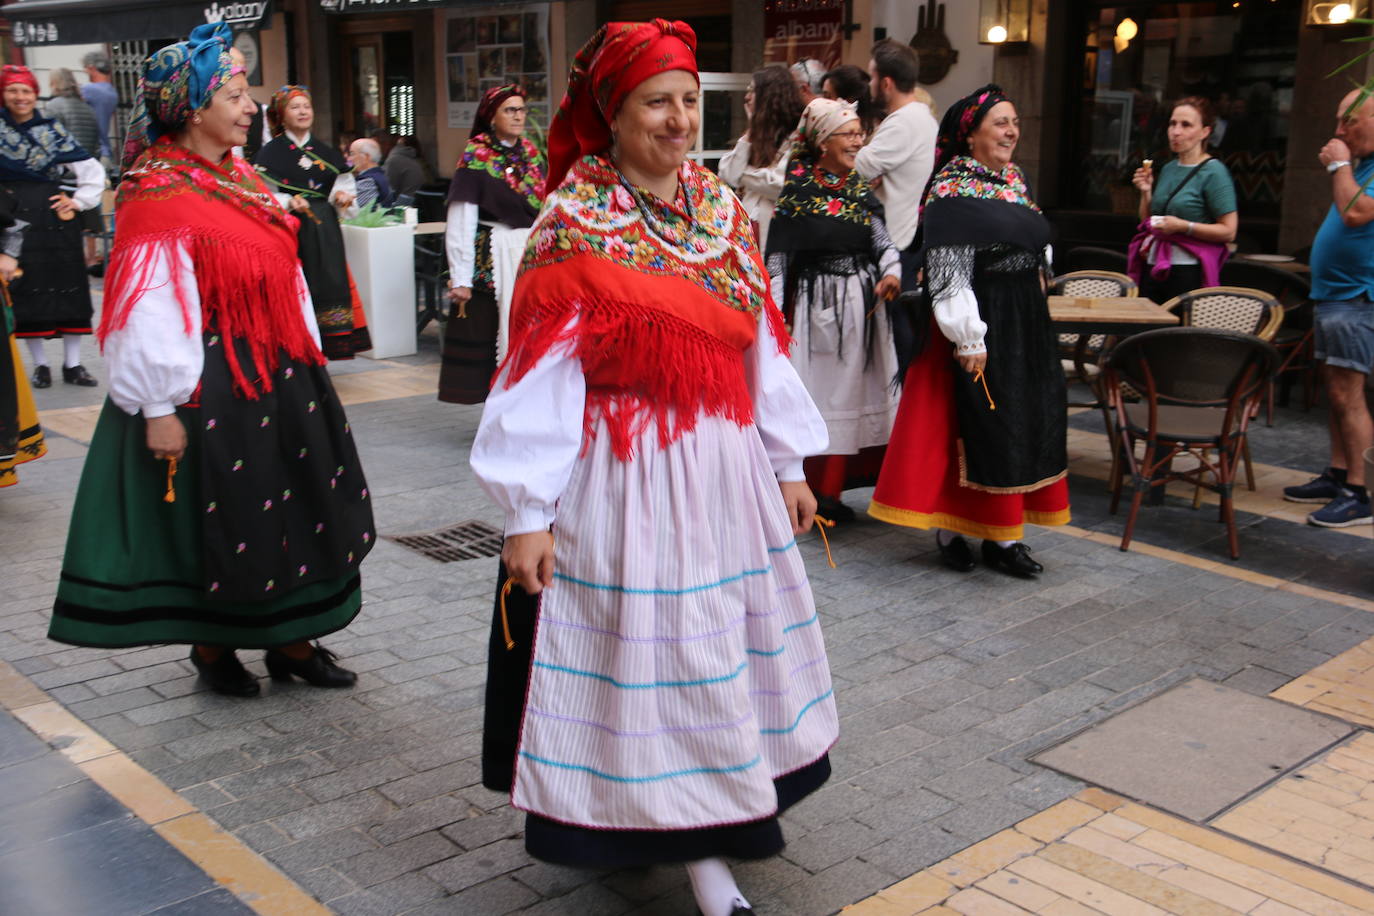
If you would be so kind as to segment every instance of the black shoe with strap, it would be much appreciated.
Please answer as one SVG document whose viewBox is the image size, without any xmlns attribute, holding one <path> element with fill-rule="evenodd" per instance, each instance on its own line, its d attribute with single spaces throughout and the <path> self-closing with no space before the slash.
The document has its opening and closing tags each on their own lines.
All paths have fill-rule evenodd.
<svg viewBox="0 0 1374 916">
<path fill-rule="evenodd" d="M 64 383 L 71 384 L 83 387 L 94 387 L 98 385 L 97 380 L 91 376 L 85 368 L 81 364 L 73 367 L 63 367 L 62 374 Z"/>
<path fill-rule="evenodd" d="M 972 550 L 966 538 L 961 535 L 955 535 L 946 543 L 941 543 L 937 535 L 937 544 L 942 562 L 946 567 L 959 572 L 969 572 L 975 567 L 975 563 Z"/>
<path fill-rule="evenodd" d="M 40 365 L 35 368 L 32 378 L 32 383 L 34 388 L 44 389 L 51 387 L 52 381 L 50 367 L 46 365 Z"/>
<path fill-rule="evenodd" d="M 315 643 L 311 656 L 304 659 L 296 659 L 277 649 L 269 649 L 263 658 L 273 681 L 289 681 L 295 675 L 313 686 L 334 688 L 351 687 L 356 683 L 358 675 L 335 664 L 336 654 Z"/>
<path fill-rule="evenodd" d="M 982 545 L 982 554 L 984 562 L 989 567 L 1022 578 L 1033 578 L 1043 571 L 1043 566 L 1030 557 L 1030 549 L 1022 542 L 1016 542 L 1004 548 L 992 540 L 983 540 Z"/>
<path fill-rule="evenodd" d="M 257 696 L 260 692 L 259 680 L 244 668 L 233 650 L 223 649 L 213 663 L 203 659 L 195 646 L 191 647 L 190 660 L 200 677 L 214 692 L 230 696 L 247 697 Z"/>
</svg>

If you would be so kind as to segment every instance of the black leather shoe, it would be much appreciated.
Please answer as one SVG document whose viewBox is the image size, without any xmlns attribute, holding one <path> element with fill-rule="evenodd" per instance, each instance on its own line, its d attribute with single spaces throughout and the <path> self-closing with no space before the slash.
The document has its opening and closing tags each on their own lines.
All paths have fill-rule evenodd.
<svg viewBox="0 0 1374 916">
<path fill-rule="evenodd" d="M 51 373 L 49 366 L 44 365 L 40 365 L 35 368 L 32 378 L 32 383 L 34 388 L 49 388 L 52 383 Z"/>
<path fill-rule="evenodd" d="M 72 384 L 83 387 L 94 387 L 98 385 L 97 380 L 90 375 L 82 365 L 78 365 L 74 367 L 63 367 L 62 372 L 64 382 L 68 384 Z"/>
<path fill-rule="evenodd" d="M 103 277 L 105 272 L 105 265 L 102 261 L 98 263 L 87 266 L 87 272 L 89 276 L 97 278 Z"/>
<path fill-rule="evenodd" d="M 225 695 L 243 697 L 257 696 L 260 692 L 260 686 L 258 680 L 244 668 L 233 650 L 222 650 L 220 656 L 213 662 L 205 661 L 193 645 L 190 654 L 190 660 L 200 676 L 213 691 Z"/>
<path fill-rule="evenodd" d="M 989 567 L 1022 578 L 1033 578 L 1044 570 L 1043 566 L 1031 558 L 1029 548 L 1022 542 L 1016 542 L 1005 548 L 1000 547 L 995 541 L 985 539 L 982 543 L 982 554 L 985 564 Z"/>
<path fill-rule="evenodd" d="M 949 542 L 943 544 L 937 539 L 937 545 L 941 559 L 945 566 L 955 571 L 962 572 L 969 572 L 975 567 L 975 563 L 972 550 L 967 540 L 961 535 L 955 535 Z"/>
<path fill-rule="evenodd" d="M 317 643 L 311 656 L 300 661 L 276 649 L 268 650 L 264 657 L 269 674 L 276 681 L 289 681 L 293 675 L 300 678 L 313 686 L 337 688 L 354 686 L 358 675 L 335 664 L 337 656 Z"/>
<path fill-rule="evenodd" d="M 838 499 L 826 496 L 819 496 L 817 499 L 818 505 L 816 513 L 836 523 L 844 523 L 853 521 L 856 517 L 856 511 Z"/>
</svg>

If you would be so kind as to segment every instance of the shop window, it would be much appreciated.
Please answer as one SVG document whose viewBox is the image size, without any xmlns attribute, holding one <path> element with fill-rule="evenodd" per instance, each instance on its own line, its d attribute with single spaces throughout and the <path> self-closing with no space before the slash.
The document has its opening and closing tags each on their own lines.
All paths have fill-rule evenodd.
<svg viewBox="0 0 1374 916">
<path fill-rule="evenodd" d="M 1232 170 L 1242 219 L 1276 220 L 1281 199 L 1302 7 L 1302 0 L 1218 0 L 1214 2 L 1142 3 L 1087 7 L 1082 24 L 1083 44 L 1076 135 L 1065 159 L 1064 204 L 1076 208 L 1134 215 L 1139 199 L 1129 177 L 1145 158 L 1162 164 L 1172 157 L 1166 134 L 1172 100 L 1187 96 L 1202 96 L 1212 102 L 1218 117 L 1208 148 Z"/>
</svg>

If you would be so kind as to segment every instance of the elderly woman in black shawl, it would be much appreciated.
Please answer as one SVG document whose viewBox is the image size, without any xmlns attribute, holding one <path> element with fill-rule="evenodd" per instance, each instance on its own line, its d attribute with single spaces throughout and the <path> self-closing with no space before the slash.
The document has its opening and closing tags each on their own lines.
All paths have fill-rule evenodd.
<svg viewBox="0 0 1374 916">
<path fill-rule="evenodd" d="M 1015 576 L 1032 577 L 1044 570 L 1021 541 L 1024 523 L 1059 525 L 1069 522 L 1064 377 L 1058 361 L 1045 294 L 1050 226 L 1031 197 L 1024 175 L 1011 160 L 1020 132 L 1014 105 L 992 84 L 956 103 L 941 120 L 935 173 L 925 194 L 922 224 L 926 287 L 937 335 L 933 334 L 907 371 L 894 430 L 869 513 L 893 524 L 935 530 L 943 563 L 962 572 L 973 568 L 975 558 L 964 536 L 983 537 L 982 558 L 988 566 Z"/>
<path fill-rule="evenodd" d="M 820 502 L 820 513 L 836 521 L 851 521 L 855 512 L 840 501 L 846 485 L 872 485 L 890 434 L 897 405 L 892 380 L 898 368 L 888 311 L 880 305 L 900 292 L 901 272 L 899 257 L 886 228 L 882 207 L 853 164 L 865 137 L 857 111 L 851 103 L 817 97 L 808 104 L 797 127 L 800 142 L 787 167 L 785 183 L 773 217 L 767 261 L 774 298 L 791 322 L 795 340 L 790 359 L 824 417 L 829 435 L 829 454 L 806 458 L 806 479 Z"/>
<path fill-rule="evenodd" d="M 498 360 L 503 354 L 513 281 L 528 233 L 540 209 L 546 172 L 544 155 L 524 134 L 526 119 L 525 90 L 516 84 L 489 89 L 479 105 L 467 145 L 450 184 L 445 244 L 450 276 L 451 313 L 445 329 L 438 399 L 446 402 L 471 404 L 484 402 Z"/>
</svg>

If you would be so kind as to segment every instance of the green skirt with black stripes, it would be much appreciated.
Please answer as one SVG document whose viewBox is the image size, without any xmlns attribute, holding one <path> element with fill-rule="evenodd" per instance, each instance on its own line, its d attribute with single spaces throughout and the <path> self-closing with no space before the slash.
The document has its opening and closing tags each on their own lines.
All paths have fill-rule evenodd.
<svg viewBox="0 0 1374 916">
<path fill-rule="evenodd" d="M 107 400 L 96 429 L 79 486 L 49 636 L 67 644 L 108 648 L 181 643 L 240 648 L 268 648 L 319 637 L 345 627 L 360 612 L 362 594 L 358 566 L 375 536 L 366 488 L 342 411 L 322 368 L 314 379 L 314 368 L 298 365 L 276 383 L 280 391 L 250 405 L 236 399 L 177 408 L 188 433 L 188 446 L 172 482 L 176 500 L 168 502 L 167 462 L 154 459 L 146 447 L 144 419 L 124 413 Z M 293 409 L 291 388 L 299 384 L 310 406 L 308 418 Z"/>
</svg>

